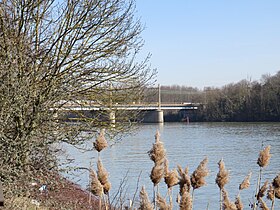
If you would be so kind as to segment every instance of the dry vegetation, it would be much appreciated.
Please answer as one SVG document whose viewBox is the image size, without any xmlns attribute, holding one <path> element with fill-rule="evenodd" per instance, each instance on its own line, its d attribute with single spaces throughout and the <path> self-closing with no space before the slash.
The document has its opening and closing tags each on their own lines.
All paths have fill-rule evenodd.
<svg viewBox="0 0 280 210">
<path fill-rule="evenodd" d="M 205 177 L 209 175 L 209 171 L 207 168 L 208 157 L 204 158 L 191 175 L 188 174 L 188 168 L 183 169 L 179 164 L 176 173 L 174 170 L 169 171 L 168 166 L 168 162 L 163 144 L 160 140 L 160 136 L 157 131 L 155 138 L 155 143 L 149 153 L 151 160 L 155 162 L 155 166 L 152 170 L 151 176 L 151 180 L 156 187 L 157 195 L 156 197 L 154 192 L 153 201 L 154 209 L 160 209 L 164 210 L 173 209 L 189 210 L 193 209 L 194 203 L 199 201 L 201 198 L 194 199 L 194 194 L 195 190 L 206 185 Z M 255 197 L 255 200 L 250 205 L 250 209 L 257 210 L 257 209 L 274 210 L 275 198 L 279 199 L 280 191 L 280 174 L 273 179 L 270 184 L 268 180 L 262 183 L 262 172 L 269 163 L 271 157 L 269 145 L 262 150 L 260 152 L 256 163 L 260 166 L 260 170 L 257 182 Z M 239 185 L 239 191 L 236 196 L 235 201 L 231 201 L 225 186 L 230 180 L 229 172 L 226 168 L 222 158 L 218 163 L 219 170 L 216 177 L 216 183 L 220 191 L 221 198 L 220 199 L 220 210 L 244 210 L 244 205 L 242 202 L 241 191 L 250 187 L 250 179 L 252 175 L 251 171 Z M 165 197 L 160 196 L 158 185 L 160 184 L 163 177 L 165 178 L 165 183 L 168 190 L 169 200 Z M 179 190 L 177 198 L 177 205 L 174 205 L 172 201 L 172 196 L 170 190 L 174 185 L 179 185 Z M 140 198 L 142 205 L 138 208 L 141 210 L 145 210 L 144 206 L 152 206 L 149 200 L 140 196 Z M 154 178 L 153 172 L 155 168 L 160 166 L 165 167 L 164 173 L 156 173 L 157 176 L 156 183 Z M 160 164 L 157 164 L 157 159 Z"/>
<path fill-rule="evenodd" d="M 58 145 L 67 144 L 78 147 L 93 138 L 101 128 L 111 129 L 111 134 L 123 132 L 130 128 L 138 113 L 133 111 L 128 112 L 124 110 L 116 112 L 112 106 L 117 103 L 130 104 L 143 98 L 143 91 L 153 83 L 156 71 L 151 69 L 149 63 L 149 55 L 145 58 L 138 56 L 144 43 L 141 34 L 143 28 L 139 18 L 135 16 L 135 0 L 88 0 L 84 1 L 70 0 L 3 0 L 0 4 L 0 131 L 0 181 L 3 186 L 6 202 L 11 201 L 16 197 L 29 197 L 33 194 L 30 185 L 34 180 L 39 183 L 47 183 L 52 186 L 57 184 L 50 174 L 58 174 L 63 163 L 58 158 L 63 152 Z M 100 107 L 99 111 L 86 111 L 91 106 Z M 109 190 L 110 184 L 106 182 L 102 186 L 105 192 Z M 94 148 L 100 151 L 105 145 L 100 144 Z M 101 144 L 103 138 L 101 134 L 99 141 Z M 84 131 L 88 131 L 88 135 L 83 135 Z"/>
<path fill-rule="evenodd" d="M 60 181 L 61 185 L 54 190 L 50 190 L 48 195 L 41 194 L 37 199 L 42 204 L 39 208 L 33 198 L 32 202 L 25 197 L 19 197 L 10 202 L 6 209 L 17 209 L 20 205 L 22 209 L 94 209 L 99 210 L 108 209 L 125 209 L 154 210 L 152 209 L 167 210 L 177 209 L 184 210 L 190 210 L 194 209 L 194 204 L 204 198 L 197 197 L 194 199 L 195 190 L 206 185 L 205 177 L 209 175 L 209 171 L 207 167 L 208 159 L 207 157 L 203 159 L 193 173 L 189 174 L 188 166 L 184 169 L 179 164 L 176 169 L 170 170 L 163 142 L 160 139 L 160 135 L 158 131 L 155 136 L 155 142 L 148 153 L 150 158 L 155 164 L 152 169 L 150 177 L 154 188 L 154 194 L 149 196 L 143 185 L 139 194 L 139 202 L 130 201 L 130 206 L 126 206 L 122 204 L 114 204 L 110 200 L 109 193 L 111 188 L 111 184 L 109 180 L 109 174 L 103 165 L 99 154 L 108 146 L 107 142 L 105 138 L 105 131 L 102 130 L 93 145 L 98 153 L 98 159 L 96 163 L 96 171 L 93 166 L 90 169 L 90 176 L 89 191 L 82 190 L 76 185 L 64 179 Z M 280 173 L 272 181 L 266 180 L 262 182 L 262 173 L 264 169 L 269 163 L 271 157 L 269 145 L 259 152 L 257 163 L 260 167 L 255 196 L 255 200 L 251 203 L 249 208 L 255 210 L 275 210 L 275 201 L 280 198 Z M 250 187 L 251 171 L 237 187 L 240 189 L 234 200 L 230 200 L 228 191 L 226 190 L 226 186 L 230 180 L 229 173 L 222 158 L 218 163 L 218 171 L 215 180 L 221 196 L 219 201 L 220 205 L 220 210 L 243 210 L 245 206 L 249 206 L 243 204 L 241 192 Z M 177 194 L 176 203 L 172 199 L 172 188 L 177 185 L 179 189 Z M 159 187 L 160 183 L 166 185 L 168 195 L 162 196 Z M 48 207 L 53 204 L 53 208 Z M 43 205 L 47 204 L 48 208 Z"/>
</svg>

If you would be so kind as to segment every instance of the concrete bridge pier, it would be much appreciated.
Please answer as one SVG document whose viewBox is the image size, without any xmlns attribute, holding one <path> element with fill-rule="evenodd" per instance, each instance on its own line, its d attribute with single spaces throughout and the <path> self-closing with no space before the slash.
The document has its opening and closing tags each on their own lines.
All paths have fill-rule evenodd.
<svg viewBox="0 0 280 210">
<path fill-rule="evenodd" d="M 144 117 L 143 122 L 146 123 L 164 123 L 163 110 L 149 110 L 151 111 L 147 111 Z"/>
<path fill-rule="evenodd" d="M 156 110 L 157 114 L 157 123 L 164 123 L 164 119 L 163 110 Z"/>
<path fill-rule="evenodd" d="M 163 110 L 161 110 L 161 100 L 160 85 L 158 85 L 158 108 L 155 110 L 151 110 L 147 112 L 144 118 L 143 122 L 148 123 L 164 123 L 164 119 Z"/>
<path fill-rule="evenodd" d="M 115 115 L 115 111 L 114 110 L 110 110 L 109 115 L 110 124 L 113 126 L 115 125 L 116 118 Z"/>
</svg>

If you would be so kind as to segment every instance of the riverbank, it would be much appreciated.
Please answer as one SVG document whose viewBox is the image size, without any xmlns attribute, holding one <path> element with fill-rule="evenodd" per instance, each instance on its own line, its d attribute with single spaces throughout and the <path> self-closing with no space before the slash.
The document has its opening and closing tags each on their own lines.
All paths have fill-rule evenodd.
<svg viewBox="0 0 280 210">
<path fill-rule="evenodd" d="M 59 179 L 61 180 L 59 184 L 55 189 L 51 189 L 46 192 L 45 194 L 41 194 L 39 197 L 42 203 L 46 203 L 48 205 L 54 203 L 54 204 L 56 203 L 62 207 L 67 207 L 67 209 L 88 209 L 97 210 L 98 208 L 98 198 L 96 197 L 88 191 L 84 189 L 83 189 L 78 185 L 67 180 L 63 178 Z M 54 209 L 61 209 L 54 206 L 53 210 Z"/>
<path fill-rule="evenodd" d="M 59 210 L 63 209 L 72 210 L 88 209 L 94 210 L 98 210 L 99 199 L 91 193 L 80 186 L 62 177 L 57 177 L 52 180 L 52 183 L 48 184 L 45 189 L 42 190 L 42 186 L 33 183 L 33 191 L 31 197 L 19 197 L 5 200 L 5 205 L 2 209 L 11 209 L 36 210 Z"/>
</svg>

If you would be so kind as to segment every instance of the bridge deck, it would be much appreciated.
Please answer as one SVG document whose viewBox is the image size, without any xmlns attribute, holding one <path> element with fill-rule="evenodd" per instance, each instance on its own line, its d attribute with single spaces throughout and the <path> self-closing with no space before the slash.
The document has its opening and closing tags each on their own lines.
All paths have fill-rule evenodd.
<svg viewBox="0 0 280 210">
<path fill-rule="evenodd" d="M 124 105 L 116 104 L 110 107 L 106 107 L 101 105 L 96 104 L 94 105 L 89 105 L 79 106 L 75 105 L 65 106 L 61 109 L 66 110 L 71 110 L 80 111 L 85 110 L 83 111 L 92 110 L 138 110 L 158 110 L 159 108 L 158 104 L 136 104 Z M 186 104 L 161 104 L 160 109 L 161 110 L 194 110 L 198 109 L 199 104 L 193 104 L 190 103 Z"/>
</svg>

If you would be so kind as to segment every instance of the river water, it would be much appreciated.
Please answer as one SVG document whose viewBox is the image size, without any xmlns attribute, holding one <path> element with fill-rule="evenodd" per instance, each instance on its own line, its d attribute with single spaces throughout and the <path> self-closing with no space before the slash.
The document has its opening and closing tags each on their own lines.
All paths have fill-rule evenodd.
<svg viewBox="0 0 280 210">
<path fill-rule="evenodd" d="M 267 179 L 271 181 L 280 171 L 280 123 L 192 123 L 188 124 L 184 123 L 165 123 L 161 125 L 157 124 L 139 124 L 137 130 L 132 133 L 134 134 L 123 137 L 122 141 L 112 146 L 101 152 L 101 158 L 104 166 L 110 174 L 109 178 L 112 184 L 111 196 L 118 191 L 121 181 L 126 177 L 122 191 L 126 198 L 132 199 L 135 191 L 139 188 L 144 185 L 152 200 L 153 185 L 149 177 L 153 164 L 146 152 L 151 149 L 156 131 L 159 130 L 163 142 L 166 150 L 170 169 L 175 168 L 179 163 L 184 169 L 187 165 L 190 175 L 205 157 L 209 158 L 208 167 L 210 174 L 206 179 L 207 185 L 198 189 L 194 192 L 194 210 L 200 210 L 204 209 L 215 210 L 219 210 L 219 189 L 215 182 L 216 175 L 218 171 L 218 163 L 221 158 L 224 160 L 226 169 L 230 170 L 230 181 L 225 187 L 229 194 L 230 198 L 233 202 L 238 192 L 239 185 L 248 173 L 252 171 L 251 186 L 247 189 L 241 191 L 241 198 L 244 204 L 245 209 L 250 209 L 249 204 L 254 201 L 254 196 L 259 169 L 257 162 L 259 151 L 267 145 L 271 145 L 271 151 L 272 157 L 268 166 L 264 169 L 262 183 Z M 74 165 L 78 165 L 82 167 L 88 167 L 91 162 L 96 169 L 97 154 L 94 152 L 81 152 L 71 147 L 66 147 L 70 157 L 75 158 Z M 74 173 L 77 176 L 69 175 L 70 178 L 84 187 L 88 184 L 88 172 L 80 170 Z M 165 197 L 166 191 L 165 182 L 161 182 L 159 189 L 160 193 Z M 174 209 L 178 209 L 175 199 L 178 191 L 178 187 L 174 187 L 173 192 Z M 280 209 L 280 200 L 276 201 L 275 209 Z M 139 197 L 139 191 L 136 196 L 137 201 Z M 271 203 L 265 199 L 269 207 Z"/>
</svg>

